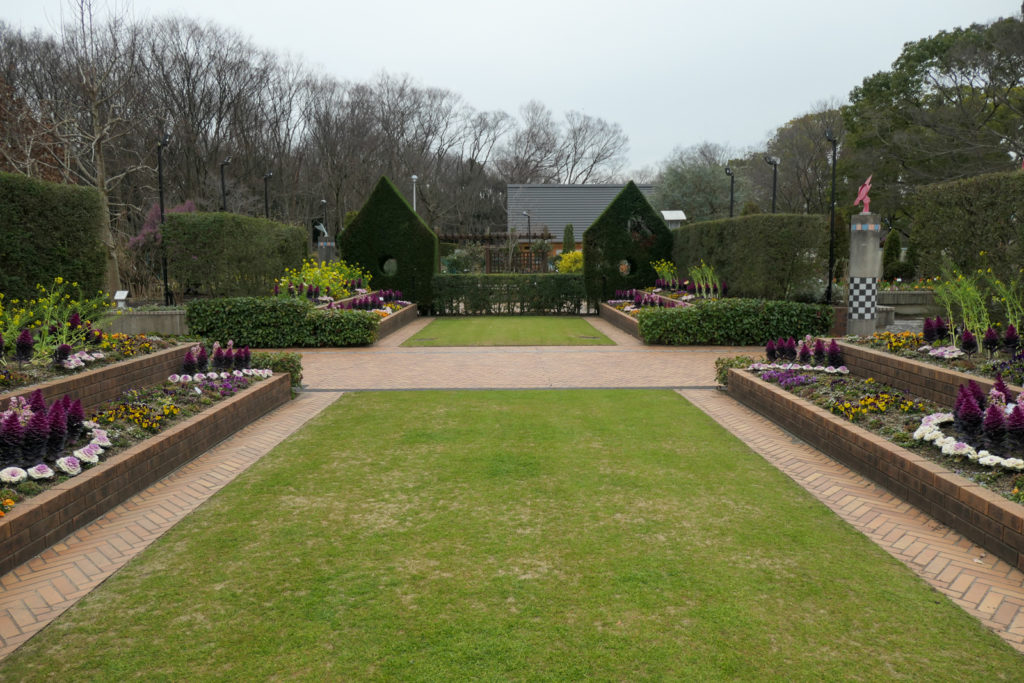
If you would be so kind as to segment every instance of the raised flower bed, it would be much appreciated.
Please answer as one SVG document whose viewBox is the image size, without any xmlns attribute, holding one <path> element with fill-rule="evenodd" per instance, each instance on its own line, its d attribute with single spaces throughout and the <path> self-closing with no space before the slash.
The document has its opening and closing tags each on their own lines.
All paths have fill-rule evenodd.
<svg viewBox="0 0 1024 683">
<path fill-rule="evenodd" d="M 777 423 L 783 428 L 840 462 L 863 475 L 952 528 L 998 557 L 1024 571 L 1024 507 L 965 479 L 941 466 L 894 444 L 745 371 L 730 369 L 727 389 L 731 396 Z M 855 372 L 852 358 L 844 347 L 845 363 Z M 907 376 L 912 371 L 904 367 L 902 374 Z"/>
<path fill-rule="evenodd" d="M 602 302 L 599 306 L 599 317 L 603 318 L 616 327 L 636 338 L 642 340 L 639 331 L 639 324 L 637 319 L 621 311 L 606 303 Z"/>
<path fill-rule="evenodd" d="M 19 503 L 0 520 L 0 573 L 8 571 L 173 471 L 269 411 L 287 402 L 290 397 L 290 380 L 288 374 L 277 374 L 211 406 L 202 412 L 110 457 L 98 465 Z M 181 361 L 179 348 L 174 368 L 180 368 Z"/>
</svg>

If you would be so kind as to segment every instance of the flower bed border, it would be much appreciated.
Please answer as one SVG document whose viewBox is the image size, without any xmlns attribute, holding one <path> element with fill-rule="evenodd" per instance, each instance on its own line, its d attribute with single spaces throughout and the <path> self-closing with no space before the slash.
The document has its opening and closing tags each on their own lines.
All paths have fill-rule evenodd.
<svg viewBox="0 0 1024 683">
<path fill-rule="evenodd" d="M 1024 570 L 1024 507 L 1010 501 L 868 431 L 744 371 L 730 369 L 727 390 L 731 396 L 832 458 L 866 477 L 960 533 L 975 543 L 1019 569 Z"/>
<path fill-rule="evenodd" d="M 378 328 L 376 340 L 378 341 L 400 329 L 415 320 L 418 315 L 418 308 L 416 304 L 411 304 L 388 316 L 380 321 Z"/>
<path fill-rule="evenodd" d="M 290 378 L 285 372 L 259 382 L 150 438 L 117 454 L 88 470 L 20 503 L 0 521 L 0 574 L 8 572 L 153 483 L 164 477 L 263 415 L 290 400 Z"/>
<path fill-rule="evenodd" d="M 891 353 L 837 340 L 843 355 L 844 363 L 853 374 L 860 377 L 869 377 L 915 396 L 927 399 L 946 407 L 954 406 L 959 386 L 974 380 L 987 394 L 994 384 L 994 380 L 895 355 Z M 1023 388 L 1009 384 L 1012 390 L 1019 393 Z"/>
<path fill-rule="evenodd" d="M 639 324 L 637 319 L 603 302 L 599 306 L 599 317 L 603 318 L 619 329 L 642 341 L 639 331 Z"/>
<path fill-rule="evenodd" d="M 163 382 L 170 374 L 180 372 L 187 346 L 177 346 L 147 354 L 140 355 L 108 365 L 21 388 L 0 395 L 0 409 L 5 409 L 11 399 L 20 396 L 27 397 L 37 389 L 41 389 L 48 403 L 67 394 L 73 399 L 80 399 L 87 415 L 104 403 L 117 399 L 126 389 L 151 386 Z"/>
</svg>

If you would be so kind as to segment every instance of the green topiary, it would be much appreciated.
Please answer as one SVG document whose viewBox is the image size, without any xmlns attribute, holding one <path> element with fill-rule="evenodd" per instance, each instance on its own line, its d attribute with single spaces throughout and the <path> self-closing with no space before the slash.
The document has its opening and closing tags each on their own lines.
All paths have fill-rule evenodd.
<svg viewBox="0 0 1024 683">
<path fill-rule="evenodd" d="M 654 210 L 632 180 L 625 187 L 586 231 L 583 238 L 584 276 L 587 296 L 593 306 L 620 289 L 642 288 L 654 284 L 657 276 L 650 263 L 671 258 L 672 235 L 658 212 Z"/>
<path fill-rule="evenodd" d="M 886 237 L 883 252 L 883 280 L 892 280 L 902 276 L 902 264 L 901 260 L 902 252 L 902 242 L 900 236 L 899 231 L 895 229 L 891 229 Z"/>
<path fill-rule="evenodd" d="M 812 304 L 784 301 L 769 301 L 757 299 L 727 298 L 703 301 L 687 307 L 672 308 L 644 307 L 638 314 L 639 333 L 645 343 L 669 345 L 726 345 L 747 346 L 760 345 L 769 339 L 793 337 L 798 338 L 808 334 L 819 336 L 826 334 L 831 327 L 835 315 L 832 307 L 822 304 Z"/>
<path fill-rule="evenodd" d="M 576 247 L 573 224 L 566 224 L 563 234 L 562 247 L 562 253 L 569 253 L 575 251 Z"/>
<path fill-rule="evenodd" d="M 401 290 L 404 298 L 417 304 L 422 309 L 428 309 L 432 302 L 432 279 L 439 266 L 439 246 L 437 236 L 412 209 L 393 184 L 383 176 L 352 223 L 339 237 L 339 246 L 342 256 L 347 262 L 358 265 L 370 273 L 375 288 Z"/>
</svg>

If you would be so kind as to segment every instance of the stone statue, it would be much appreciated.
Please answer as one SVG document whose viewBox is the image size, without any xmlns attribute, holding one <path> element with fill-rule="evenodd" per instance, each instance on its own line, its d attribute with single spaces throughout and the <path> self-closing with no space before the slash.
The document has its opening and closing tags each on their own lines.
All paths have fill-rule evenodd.
<svg viewBox="0 0 1024 683">
<path fill-rule="evenodd" d="M 869 207 L 870 201 L 868 194 L 871 188 L 871 182 L 873 175 L 873 173 L 859 189 L 855 204 L 855 205 L 863 203 L 863 209 L 862 213 L 870 213 Z"/>
</svg>

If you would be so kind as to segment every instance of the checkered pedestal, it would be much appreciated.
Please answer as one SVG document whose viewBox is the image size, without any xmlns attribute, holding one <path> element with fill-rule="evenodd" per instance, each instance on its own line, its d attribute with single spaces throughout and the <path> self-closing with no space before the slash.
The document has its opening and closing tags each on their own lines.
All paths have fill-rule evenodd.
<svg viewBox="0 0 1024 683">
<path fill-rule="evenodd" d="M 848 319 L 853 320 L 867 320 L 876 318 L 877 290 L 877 277 L 850 277 L 848 297 Z"/>
</svg>

